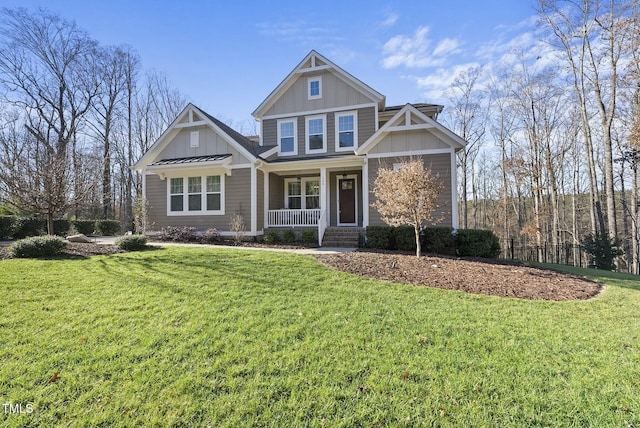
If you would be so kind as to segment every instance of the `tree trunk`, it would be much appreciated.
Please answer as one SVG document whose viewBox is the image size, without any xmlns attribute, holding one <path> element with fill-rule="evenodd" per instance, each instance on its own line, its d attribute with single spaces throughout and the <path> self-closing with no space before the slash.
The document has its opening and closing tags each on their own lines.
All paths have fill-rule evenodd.
<svg viewBox="0 0 640 428">
<path fill-rule="evenodd" d="M 420 226 L 418 225 L 414 225 L 415 236 L 416 242 L 416 256 L 419 257 L 421 256 L 421 251 L 420 232 Z"/>
</svg>

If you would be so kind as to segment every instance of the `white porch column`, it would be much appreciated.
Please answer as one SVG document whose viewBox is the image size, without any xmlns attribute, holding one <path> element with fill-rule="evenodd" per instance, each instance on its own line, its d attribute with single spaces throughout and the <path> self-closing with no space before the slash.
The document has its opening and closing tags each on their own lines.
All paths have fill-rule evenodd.
<svg viewBox="0 0 640 428">
<path fill-rule="evenodd" d="M 328 206 L 327 202 L 328 200 L 327 189 L 328 191 L 327 182 L 327 174 L 326 167 L 321 167 L 320 170 L 320 208 L 325 210 L 327 220 L 327 224 L 329 224 L 329 217 Z"/>
<path fill-rule="evenodd" d="M 146 195 L 147 191 L 146 186 L 146 175 L 147 173 L 146 168 L 144 168 L 141 173 L 142 177 L 142 196 L 143 200 L 146 200 Z"/>
<path fill-rule="evenodd" d="M 263 228 L 268 228 L 268 210 L 270 209 L 269 204 L 269 179 L 270 173 L 267 171 L 263 171 L 263 183 L 264 187 L 263 194 L 263 205 L 264 217 Z"/>
<path fill-rule="evenodd" d="M 369 224 L 369 186 L 368 163 L 368 158 L 364 158 L 364 163 L 362 167 L 362 202 L 363 206 L 362 227 L 366 228 Z"/>
<path fill-rule="evenodd" d="M 254 163 L 251 168 L 251 236 L 257 236 L 257 167 Z"/>
</svg>

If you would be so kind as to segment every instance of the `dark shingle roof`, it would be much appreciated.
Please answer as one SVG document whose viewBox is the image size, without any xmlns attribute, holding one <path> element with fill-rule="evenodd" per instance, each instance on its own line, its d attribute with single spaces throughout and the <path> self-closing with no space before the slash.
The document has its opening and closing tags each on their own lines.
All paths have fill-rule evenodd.
<svg viewBox="0 0 640 428">
<path fill-rule="evenodd" d="M 213 122 L 234 140 L 238 143 L 253 155 L 256 156 L 265 151 L 262 146 L 259 146 L 259 144 L 244 136 L 219 120 L 209 114 L 203 110 L 196 106 L 205 116 Z"/>
<path fill-rule="evenodd" d="M 152 166 L 167 165 L 184 164 L 205 162 L 222 160 L 231 156 L 231 154 L 217 154 L 215 155 L 199 156 L 191 157 L 177 158 L 169 159 L 165 159 L 155 162 L 151 164 Z"/>
</svg>

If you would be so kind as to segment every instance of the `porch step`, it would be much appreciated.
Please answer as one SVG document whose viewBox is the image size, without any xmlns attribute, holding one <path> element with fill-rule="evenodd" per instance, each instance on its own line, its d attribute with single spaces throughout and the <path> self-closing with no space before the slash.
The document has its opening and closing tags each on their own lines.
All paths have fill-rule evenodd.
<svg viewBox="0 0 640 428">
<path fill-rule="evenodd" d="M 357 227 L 330 227 L 326 229 L 322 242 L 322 247 L 358 247 L 361 245 L 362 237 L 365 229 Z"/>
</svg>

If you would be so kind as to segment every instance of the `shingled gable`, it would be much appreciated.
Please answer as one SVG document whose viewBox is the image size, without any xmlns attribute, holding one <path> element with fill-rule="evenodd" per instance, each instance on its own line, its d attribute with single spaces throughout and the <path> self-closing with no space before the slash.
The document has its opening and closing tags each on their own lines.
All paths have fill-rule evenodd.
<svg viewBox="0 0 640 428">
<path fill-rule="evenodd" d="M 152 164 L 164 160 L 162 159 L 156 159 L 162 151 L 171 141 L 183 126 L 184 121 L 190 114 L 194 114 L 201 119 L 194 124 L 208 125 L 225 140 L 234 147 L 241 153 L 249 159 L 255 161 L 262 152 L 271 149 L 271 147 L 262 147 L 242 135 L 228 126 L 191 103 L 189 103 L 164 132 L 133 167 L 133 169 L 139 171 Z M 171 159 L 173 165 L 179 164 L 181 159 Z M 191 163 L 192 161 L 185 158 L 185 163 Z"/>
<path fill-rule="evenodd" d="M 427 130 L 437 136 L 457 152 L 466 146 L 466 142 L 460 137 L 438 122 L 423 113 L 414 106 L 408 103 L 401 109 L 390 119 L 360 147 L 355 150 L 355 155 L 362 155 L 366 154 L 389 134 L 395 132 L 417 130 Z"/>
<path fill-rule="evenodd" d="M 301 77 L 307 73 L 322 71 L 329 71 L 345 82 L 361 92 L 374 102 L 376 102 L 380 110 L 384 109 L 385 100 L 385 96 L 381 94 L 344 70 L 314 50 L 312 50 L 293 70 L 267 97 L 252 114 L 256 119 L 260 119 L 265 113 L 282 95 L 289 88 Z"/>
</svg>

